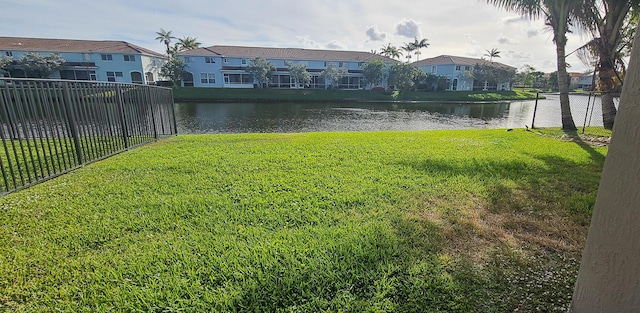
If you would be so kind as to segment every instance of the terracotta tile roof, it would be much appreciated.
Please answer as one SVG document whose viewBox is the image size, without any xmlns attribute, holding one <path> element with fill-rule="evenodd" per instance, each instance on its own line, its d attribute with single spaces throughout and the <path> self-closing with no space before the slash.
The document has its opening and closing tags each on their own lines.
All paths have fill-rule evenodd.
<svg viewBox="0 0 640 313">
<path fill-rule="evenodd" d="M 254 47 L 232 46 L 212 46 L 210 47 L 202 48 L 185 51 L 178 53 L 181 55 L 205 56 L 241 57 L 246 58 L 261 57 L 267 59 L 313 60 L 332 61 L 358 61 L 363 62 L 378 59 L 388 63 L 395 61 L 387 57 L 366 52 L 356 51 L 322 50 L 294 48 L 272 48 Z"/>
<path fill-rule="evenodd" d="M 142 47 L 123 41 L 106 41 L 82 40 L 60 39 L 31 38 L 15 37 L 0 37 L 0 50 L 10 50 L 42 52 L 76 52 L 83 53 L 88 52 L 107 53 L 138 53 L 150 56 L 160 57 L 164 57 L 164 55 Z"/>
<path fill-rule="evenodd" d="M 447 65 L 452 64 L 456 65 L 473 66 L 477 64 L 487 65 L 491 65 L 499 67 L 516 69 L 513 67 L 509 66 L 502 63 L 489 61 L 489 60 L 474 58 L 463 57 L 447 55 L 443 55 L 435 57 L 426 59 L 415 62 L 413 64 L 419 67 L 421 66 L 442 65 Z"/>
</svg>

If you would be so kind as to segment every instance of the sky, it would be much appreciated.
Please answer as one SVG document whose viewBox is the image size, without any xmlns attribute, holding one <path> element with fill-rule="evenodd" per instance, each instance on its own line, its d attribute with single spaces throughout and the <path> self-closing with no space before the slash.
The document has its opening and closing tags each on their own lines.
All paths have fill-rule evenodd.
<svg viewBox="0 0 640 313">
<path fill-rule="evenodd" d="M 450 55 L 480 58 L 493 48 L 499 49 L 501 57 L 493 60 L 521 69 L 526 64 L 540 71 L 551 72 L 556 70 L 556 57 L 552 34 L 541 20 L 531 20 L 488 4 L 483 0 L 293 0 L 0 0 L 3 16 L 0 20 L 0 36 L 100 40 L 123 40 L 161 53 L 165 51 L 164 45 L 155 39 L 161 28 L 171 32 L 176 37 L 196 37 L 202 46 L 225 45 L 289 48 L 332 49 L 359 51 L 380 50 L 383 45 L 391 44 L 398 47 L 418 39 L 426 38 L 430 46 L 421 51 L 420 59 L 444 55 Z M 567 50 L 568 54 L 588 41 L 587 34 L 568 34 Z M 570 72 L 582 72 L 588 70 L 573 54 L 567 58 Z"/>
</svg>

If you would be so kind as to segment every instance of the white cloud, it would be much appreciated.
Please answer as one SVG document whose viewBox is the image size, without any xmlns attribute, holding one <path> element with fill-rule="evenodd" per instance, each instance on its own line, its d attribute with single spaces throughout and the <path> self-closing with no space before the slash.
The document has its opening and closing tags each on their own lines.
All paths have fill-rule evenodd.
<svg viewBox="0 0 640 313">
<path fill-rule="evenodd" d="M 336 40 L 333 40 L 326 44 L 326 46 L 327 48 L 333 50 L 344 50 L 346 46 L 346 45 Z"/>
<path fill-rule="evenodd" d="M 502 23 L 506 25 L 517 23 L 524 22 L 529 20 L 528 17 L 524 16 L 510 16 L 502 19 Z"/>
<path fill-rule="evenodd" d="M 527 37 L 530 38 L 537 36 L 539 33 L 539 31 L 534 29 L 531 29 L 527 31 Z"/>
<path fill-rule="evenodd" d="M 472 38 L 469 34 L 465 34 L 466 43 L 469 45 L 474 46 L 478 45 L 478 42 Z"/>
<path fill-rule="evenodd" d="M 502 35 L 498 37 L 497 40 L 498 43 L 501 44 L 509 45 L 518 44 L 518 42 L 508 37 L 501 34 Z"/>
<path fill-rule="evenodd" d="M 553 71 L 557 71 L 557 63 L 556 65 L 555 60 L 546 60 L 542 63 L 545 67 L 549 67 L 554 68 Z"/>
<path fill-rule="evenodd" d="M 510 50 L 506 52 L 508 57 L 513 59 L 524 60 L 531 59 L 532 57 L 533 56 L 529 53 L 527 53 L 519 51 Z"/>
<path fill-rule="evenodd" d="M 297 41 L 305 48 L 310 48 L 315 49 L 320 48 L 320 45 L 315 41 L 311 39 L 309 35 L 304 35 L 306 36 L 296 36 Z"/>
<path fill-rule="evenodd" d="M 396 30 L 395 34 L 405 37 L 412 38 L 422 38 L 422 32 L 420 26 L 416 21 L 408 19 L 404 19 L 396 25 Z"/>
<path fill-rule="evenodd" d="M 372 26 L 371 26 L 366 30 L 366 34 L 371 41 L 383 41 L 386 39 L 387 35 L 386 33 L 379 31 L 376 25 Z"/>
</svg>

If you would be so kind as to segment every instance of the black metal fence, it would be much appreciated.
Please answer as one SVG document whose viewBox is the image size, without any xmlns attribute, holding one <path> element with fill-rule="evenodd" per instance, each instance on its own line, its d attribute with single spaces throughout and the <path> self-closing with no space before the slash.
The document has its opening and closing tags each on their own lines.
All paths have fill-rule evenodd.
<svg viewBox="0 0 640 313">
<path fill-rule="evenodd" d="M 0 78 L 0 135 L 3 143 L 0 149 L 0 168 L 2 175 L 0 182 L 0 195 L 18 190 L 67 172 L 83 165 L 112 155 L 136 146 L 152 142 L 162 137 L 177 134 L 172 89 L 152 86 L 102 82 Z"/>
<path fill-rule="evenodd" d="M 578 129 L 578 133 L 588 135 L 602 137 L 611 137 L 611 131 L 604 128 L 603 124 L 602 109 L 601 95 L 598 93 L 593 93 L 575 94 L 570 94 L 570 105 L 573 119 L 575 124 Z M 559 122 L 561 119 L 560 102 L 558 94 L 545 94 L 546 98 L 557 102 L 551 111 L 547 108 L 542 113 L 538 105 L 534 110 L 534 114 L 532 123 L 535 128 L 537 115 L 547 115 L 552 114 L 557 117 Z M 614 97 L 614 103 L 617 109 L 619 102 L 619 94 Z"/>
</svg>

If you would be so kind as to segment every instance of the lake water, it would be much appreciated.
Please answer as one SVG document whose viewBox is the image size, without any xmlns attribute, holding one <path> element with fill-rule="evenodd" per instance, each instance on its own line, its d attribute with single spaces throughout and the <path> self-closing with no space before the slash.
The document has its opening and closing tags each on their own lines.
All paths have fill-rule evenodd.
<svg viewBox="0 0 640 313">
<path fill-rule="evenodd" d="M 179 103 L 175 104 L 178 132 L 182 134 L 225 133 L 283 133 L 306 132 L 343 131 L 418 130 L 445 129 L 500 128 L 523 128 L 532 124 L 535 100 L 492 103 L 329 103 L 324 104 L 308 103 Z M 561 126 L 559 95 L 545 95 L 548 99 L 538 100 L 535 127 L 552 127 Z M 576 125 L 583 125 L 589 97 L 571 95 L 572 112 Z M 590 119 L 591 111 L 587 115 L 587 122 L 594 126 L 602 126 L 599 99 L 596 99 L 595 110 Z"/>
</svg>

